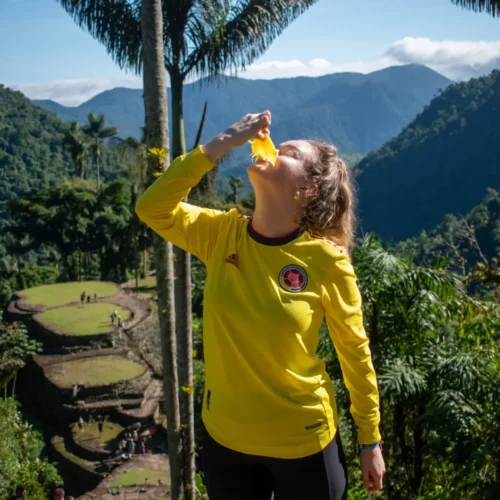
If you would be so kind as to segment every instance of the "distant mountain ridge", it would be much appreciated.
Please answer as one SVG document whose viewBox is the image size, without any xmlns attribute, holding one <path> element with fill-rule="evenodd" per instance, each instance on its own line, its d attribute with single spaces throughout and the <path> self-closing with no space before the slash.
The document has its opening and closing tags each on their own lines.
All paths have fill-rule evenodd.
<svg viewBox="0 0 500 500">
<path fill-rule="evenodd" d="M 451 81 L 425 66 L 408 65 L 387 68 L 370 74 L 340 73 L 317 77 L 304 77 L 270 80 L 249 80 L 231 77 L 211 81 L 205 80 L 184 86 L 184 114 L 187 146 L 191 147 L 198 127 L 204 102 L 208 100 L 208 113 L 202 140 L 206 140 L 223 129 L 248 112 L 270 109 L 273 114 L 273 138 L 278 142 L 292 138 L 312 137 L 333 142 L 343 151 L 349 153 L 366 153 L 377 148 L 397 133 L 429 102 L 439 89 L 447 87 Z M 66 107 L 52 101 L 33 101 L 38 105 L 56 114 L 64 121 L 75 120 L 84 123 L 89 112 L 104 113 L 109 124 L 119 127 L 121 135 L 139 137 L 144 118 L 142 90 L 117 88 L 102 93 L 77 107 Z"/>
<path fill-rule="evenodd" d="M 384 240 L 391 239 L 397 241 L 417 235 L 422 229 L 429 230 L 435 227 L 447 213 L 465 214 L 481 201 L 488 188 L 498 189 L 500 185 L 500 71 L 496 70 L 488 76 L 450 86 L 438 96 L 398 135 L 377 151 L 368 155 L 357 165 L 361 223 L 363 231 L 376 231 Z"/>
</svg>

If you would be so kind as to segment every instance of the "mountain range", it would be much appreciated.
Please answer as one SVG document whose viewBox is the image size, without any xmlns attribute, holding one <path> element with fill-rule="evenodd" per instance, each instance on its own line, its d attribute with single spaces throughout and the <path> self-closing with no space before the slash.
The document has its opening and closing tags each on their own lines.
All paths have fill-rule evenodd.
<svg viewBox="0 0 500 500">
<path fill-rule="evenodd" d="M 435 227 L 447 213 L 466 214 L 485 196 L 487 188 L 499 189 L 500 185 L 500 71 L 495 70 L 488 76 L 449 86 L 437 97 L 399 134 L 378 150 L 368 155 L 357 165 L 361 223 L 363 231 L 375 231 L 384 239 L 398 241 Z"/>
<path fill-rule="evenodd" d="M 184 87 L 184 116 L 187 147 L 191 147 L 198 128 L 204 103 L 208 101 L 208 112 L 202 140 L 207 140 L 247 113 L 270 109 L 273 114 L 272 138 L 278 143 L 293 138 L 317 138 L 335 143 L 342 152 L 364 154 L 376 149 L 396 134 L 429 103 L 433 96 L 452 82 L 446 78 L 425 66 L 407 65 L 390 67 L 370 74 L 350 73 L 339 73 L 317 77 L 303 77 L 269 80 L 249 80 L 232 77 L 198 81 Z M 88 112 L 106 115 L 107 124 L 119 127 L 121 137 L 133 136 L 139 139 L 144 121 L 142 90 L 117 88 L 102 93 L 77 107 L 65 107 L 51 100 L 33 101 L 38 105 L 56 114 L 64 121 L 76 120 L 82 123 L 87 121 Z"/>
<path fill-rule="evenodd" d="M 447 213 L 465 214 L 481 201 L 488 188 L 498 189 L 500 185 L 500 71 L 494 71 L 491 75 L 463 83 L 449 85 L 443 90 L 436 89 L 436 95 L 427 105 L 421 104 L 419 113 L 404 127 L 377 150 L 368 154 L 356 167 L 360 206 L 361 227 L 364 232 L 375 231 L 385 240 L 399 241 L 436 227 Z M 394 117 L 404 114 L 396 105 L 409 102 L 388 99 L 390 95 L 402 96 L 405 92 L 389 87 L 391 69 L 371 74 L 368 81 L 355 74 L 337 75 L 333 82 L 324 77 L 314 79 L 302 78 L 284 81 L 261 81 L 262 89 L 267 88 L 269 98 L 291 103 L 287 109 L 276 107 L 271 135 L 279 140 L 279 130 L 290 132 L 291 137 L 308 137 L 321 130 L 315 121 L 322 121 L 326 128 L 331 120 L 330 107 L 347 112 L 347 103 L 351 104 L 349 115 L 358 128 L 349 129 L 346 122 L 342 123 L 346 141 L 357 142 L 362 135 L 347 136 L 346 130 L 358 130 L 364 122 L 367 136 L 373 139 L 378 123 L 373 109 L 392 109 Z M 24 190 L 58 184 L 64 176 L 71 176 L 75 169 L 68 155 L 60 146 L 64 125 L 56 116 L 41 109 L 20 93 L 11 91 L 0 86 L 0 223 L 2 218 L 2 201 L 21 196 Z M 194 112 L 196 108 L 201 112 L 204 97 L 218 96 L 218 105 L 212 104 L 210 120 L 205 131 L 207 137 L 221 130 L 217 123 L 229 123 L 251 108 L 252 98 L 237 93 L 237 89 L 252 88 L 252 82 L 229 78 L 226 88 L 232 91 L 225 94 L 212 82 L 196 92 L 192 86 L 186 92 L 186 108 L 194 110 L 189 121 L 195 129 L 199 118 Z M 418 85 L 417 75 L 426 75 L 435 79 L 435 86 L 444 79 L 423 67 L 408 66 L 398 73 L 400 87 L 411 87 L 412 100 L 422 102 L 430 93 L 429 84 L 425 77 Z M 142 107 L 134 90 L 121 89 L 97 95 L 93 102 L 107 104 L 109 110 L 121 110 L 127 116 Z M 110 144 L 103 152 L 103 176 L 106 181 L 123 175 L 119 157 Z M 91 109 L 61 107 L 60 111 L 80 109 L 81 114 Z M 259 107 L 266 108 L 264 98 L 260 96 Z M 345 89 L 343 102 L 339 97 L 339 89 Z M 190 93 L 198 99 L 194 105 L 189 97 Z M 363 107 L 366 102 L 373 103 L 370 109 Z M 92 178 L 94 173 L 91 167 L 87 174 Z M 286 119 L 291 115 L 305 119 Z M 241 162 L 234 169 L 243 168 Z M 128 94 L 130 99 L 121 99 Z"/>
</svg>

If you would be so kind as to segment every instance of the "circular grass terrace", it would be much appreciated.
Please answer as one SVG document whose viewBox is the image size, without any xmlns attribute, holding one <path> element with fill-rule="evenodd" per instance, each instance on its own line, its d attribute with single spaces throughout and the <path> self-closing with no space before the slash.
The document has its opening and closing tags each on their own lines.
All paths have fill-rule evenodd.
<svg viewBox="0 0 500 500">
<path fill-rule="evenodd" d="M 168 471 L 143 468 L 138 468 L 136 469 L 132 469 L 125 472 L 115 479 L 111 485 L 113 487 L 135 485 L 144 485 L 147 478 L 151 486 L 158 486 L 158 480 L 162 480 L 165 485 L 170 485 L 170 476 Z"/>
<path fill-rule="evenodd" d="M 41 286 L 24 290 L 21 293 L 25 303 L 32 306 L 37 305 L 48 307 L 57 307 L 72 302 L 79 302 L 81 293 L 84 291 L 91 296 L 92 300 L 95 292 L 98 298 L 108 297 L 116 295 L 119 291 L 119 287 L 115 284 L 106 282 L 92 281 L 86 281 L 82 282 L 77 282 L 59 283 Z"/>
<path fill-rule="evenodd" d="M 83 431 L 81 430 L 76 423 L 72 429 L 74 441 L 84 447 L 98 449 L 103 449 L 110 443 L 115 440 L 124 429 L 122 426 L 114 422 L 104 421 L 103 426 L 103 431 L 102 436 L 100 435 L 97 422 L 89 423 L 85 423 Z"/>
<path fill-rule="evenodd" d="M 72 335 L 90 335 L 106 333 L 112 330 L 110 315 L 115 309 L 125 322 L 130 316 L 130 311 L 111 303 L 100 302 L 94 303 L 73 305 L 49 310 L 42 313 L 37 316 L 37 320 L 47 328 L 56 333 Z"/>
<path fill-rule="evenodd" d="M 118 355 L 107 355 L 103 356 L 84 358 L 52 364 L 46 369 L 46 373 L 53 382 L 60 387 L 65 388 L 70 388 L 75 385 L 96 386 L 107 385 L 135 378 L 145 373 L 146 369 L 143 365 L 137 362 Z"/>
</svg>

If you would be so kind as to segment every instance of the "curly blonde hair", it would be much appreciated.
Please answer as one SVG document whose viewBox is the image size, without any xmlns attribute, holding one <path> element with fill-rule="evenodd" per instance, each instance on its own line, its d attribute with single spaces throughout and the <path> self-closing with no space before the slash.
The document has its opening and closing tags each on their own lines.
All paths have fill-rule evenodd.
<svg viewBox="0 0 500 500">
<path fill-rule="evenodd" d="M 353 177 L 345 162 L 339 155 L 335 146 L 320 141 L 308 140 L 307 142 L 313 147 L 316 153 L 314 160 L 306 165 L 306 178 L 317 186 L 318 193 L 304 208 L 303 214 L 299 223 L 302 230 L 307 231 L 315 237 L 323 237 L 345 248 L 348 253 L 352 246 L 354 238 L 356 222 L 355 210 L 356 206 L 356 196 Z"/>
</svg>

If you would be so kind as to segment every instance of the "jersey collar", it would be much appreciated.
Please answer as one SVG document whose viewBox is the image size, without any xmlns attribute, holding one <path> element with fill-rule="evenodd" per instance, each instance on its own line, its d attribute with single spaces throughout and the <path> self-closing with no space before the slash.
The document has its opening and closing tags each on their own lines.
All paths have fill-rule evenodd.
<svg viewBox="0 0 500 500">
<path fill-rule="evenodd" d="M 253 229 L 251 219 L 247 225 L 247 230 L 250 237 L 257 242 L 264 245 L 273 246 L 278 246 L 286 244 L 294 240 L 300 236 L 302 231 L 298 228 L 289 234 L 282 237 L 276 238 L 269 238 L 262 235 Z"/>
</svg>

